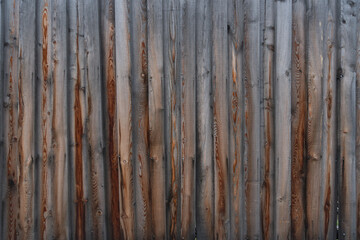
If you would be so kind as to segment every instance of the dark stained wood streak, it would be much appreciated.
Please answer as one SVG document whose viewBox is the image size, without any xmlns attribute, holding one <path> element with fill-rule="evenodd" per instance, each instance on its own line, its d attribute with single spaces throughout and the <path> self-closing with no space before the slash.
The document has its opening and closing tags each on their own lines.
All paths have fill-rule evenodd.
<svg viewBox="0 0 360 240">
<path fill-rule="evenodd" d="M 76 200 L 76 230 L 75 235 L 76 239 L 85 239 L 85 210 L 83 178 L 83 160 L 82 151 L 83 145 L 82 141 L 83 129 L 83 123 L 82 116 L 80 99 L 81 87 L 80 64 L 79 55 L 79 33 L 79 10 L 77 4 L 77 8 L 76 33 L 77 31 L 76 40 L 76 74 L 77 72 L 75 87 L 74 111 L 75 117 L 74 119 L 75 123 L 75 168 Z"/>
<path fill-rule="evenodd" d="M 306 143 L 306 130 L 307 108 L 307 89 L 306 80 L 305 57 L 306 42 L 305 41 L 305 16 L 306 8 L 305 1 L 297 1 L 293 6 L 292 43 L 292 75 L 294 80 L 292 83 L 292 101 L 291 99 L 292 111 L 292 154 L 291 183 L 292 181 L 291 194 L 291 216 L 292 226 L 291 230 L 293 239 L 304 239 L 305 235 L 305 185 Z"/>
<path fill-rule="evenodd" d="M 275 22 L 274 9 L 274 1 L 270 0 L 265 2 L 265 17 L 264 46 L 263 52 L 264 56 L 263 63 L 264 74 L 263 76 L 264 80 L 263 87 L 263 107 L 264 129 L 263 135 L 264 137 L 263 143 L 264 147 L 263 157 L 263 163 L 264 167 L 262 189 L 262 230 L 263 238 L 267 240 L 274 238 L 274 159 L 274 85 L 274 26 Z"/>
<path fill-rule="evenodd" d="M 228 161 L 228 112 L 228 100 L 222 96 L 226 96 L 228 83 L 227 78 L 227 50 L 226 46 L 228 42 L 227 35 L 227 5 L 222 3 L 219 1 L 214 1 L 212 5 L 212 22 L 213 26 L 212 33 L 213 48 L 212 55 L 212 82 L 214 91 L 213 100 L 213 126 L 214 170 L 215 174 L 214 181 L 215 206 L 214 215 L 215 218 L 214 223 L 214 238 L 219 239 L 224 239 L 228 237 L 230 233 L 229 210 L 229 198 Z"/>
</svg>

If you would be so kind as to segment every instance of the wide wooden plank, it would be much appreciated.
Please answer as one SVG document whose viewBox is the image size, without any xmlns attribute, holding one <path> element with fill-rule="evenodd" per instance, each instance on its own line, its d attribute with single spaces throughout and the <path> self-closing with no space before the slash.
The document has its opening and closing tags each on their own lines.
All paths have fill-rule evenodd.
<svg viewBox="0 0 360 240">
<path fill-rule="evenodd" d="M 274 155 L 274 110 L 274 92 L 275 82 L 274 78 L 275 60 L 274 54 L 275 46 L 274 48 L 275 40 L 275 13 L 274 15 L 275 4 L 275 0 L 266 0 L 265 5 L 265 22 L 263 56 L 263 124 L 264 124 L 262 136 L 263 136 L 263 141 L 262 164 L 263 168 L 261 196 L 262 196 L 262 208 L 261 212 L 262 216 L 262 230 L 263 238 L 268 240 L 274 238 L 274 208 L 275 200 L 274 191 L 275 187 L 274 182 L 274 164 L 275 160 Z"/>
<path fill-rule="evenodd" d="M 228 159 L 229 155 L 228 146 L 228 101 L 224 97 L 227 93 L 228 76 L 227 73 L 227 63 L 228 59 L 227 54 L 227 45 L 228 41 L 227 36 L 227 5 L 222 3 L 221 1 L 214 1 L 212 4 L 212 46 L 212 73 L 213 95 L 213 143 L 214 165 L 214 192 L 215 196 L 214 223 L 214 238 L 225 239 L 230 238 L 229 204 L 229 198 Z"/>
<path fill-rule="evenodd" d="M 213 218 L 214 210 L 213 171 L 214 165 L 213 158 L 212 117 L 212 101 L 211 96 L 212 92 L 211 69 L 211 12 L 211 5 L 209 1 L 205 0 L 196 1 L 196 79 L 196 111 L 197 119 L 196 132 L 197 136 L 196 161 L 196 216 L 197 239 L 214 239 L 214 223 Z"/>
<path fill-rule="evenodd" d="M 339 214 L 339 235 L 340 239 L 355 239 L 357 230 L 356 213 L 356 162 L 355 154 L 356 148 L 356 58 L 356 30 L 356 15 L 358 7 L 357 2 L 351 1 L 346 1 L 342 0 L 340 3 L 340 9 L 339 44 L 340 44 L 338 60 L 340 69 L 338 73 L 339 81 L 339 140 L 340 152 L 338 169 L 339 183 Z"/>
<path fill-rule="evenodd" d="M 134 110 L 133 113 L 133 152 L 135 163 L 135 187 L 136 195 L 135 228 L 136 238 L 150 238 L 152 234 L 151 223 L 152 218 L 151 213 L 150 183 L 149 160 L 148 156 L 149 152 L 149 132 L 148 85 L 148 65 L 147 32 L 147 0 L 136 0 L 132 2 L 132 24 L 131 41 L 133 44 L 132 50 L 133 62 L 132 74 L 133 78 L 132 85 L 132 102 Z"/>
<path fill-rule="evenodd" d="M 163 47 L 163 9 L 162 0 L 147 1 L 147 27 L 148 34 L 147 38 L 149 63 L 148 64 L 148 72 L 149 76 L 148 81 L 149 126 L 150 182 L 151 194 L 150 198 L 152 203 L 151 208 L 152 217 L 151 222 L 151 226 L 153 233 L 153 237 L 157 239 L 165 239 L 166 227 L 165 183 L 165 159 L 164 136 L 164 96 Z"/>
<path fill-rule="evenodd" d="M 291 175 L 291 219 L 292 223 L 291 228 L 292 237 L 296 239 L 304 239 L 306 231 L 305 226 L 306 213 L 305 210 L 305 187 L 306 179 L 304 175 L 306 163 L 306 143 L 307 109 L 307 93 L 306 70 L 306 23 L 306 2 L 303 0 L 293 3 L 293 9 L 292 45 L 292 73 L 293 79 L 291 88 L 292 94 L 291 104 L 292 112 L 292 131 L 291 154 L 292 158 Z"/>
<path fill-rule="evenodd" d="M 336 143 L 337 134 L 336 131 L 336 104 L 337 100 L 336 91 L 336 47 L 335 43 L 336 29 L 336 1 L 332 0 L 327 2 L 325 19 L 324 22 L 324 34 L 323 47 L 324 49 L 323 76 L 322 86 L 323 90 L 322 100 L 323 104 L 323 119 L 322 152 L 323 161 L 322 168 L 322 177 L 321 202 L 320 209 L 322 210 L 320 220 L 320 238 L 325 239 L 336 239 L 336 208 L 337 204 L 336 187 L 335 177 L 337 148 Z"/>
<path fill-rule="evenodd" d="M 260 1 L 244 1 L 244 59 L 243 63 L 244 83 L 244 113 L 245 117 L 244 124 L 244 151 L 245 203 L 246 218 L 247 234 L 247 238 L 259 239 L 261 234 L 260 227 L 260 154 L 260 73 L 261 66 L 260 55 L 260 12 Z"/>
<path fill-rule="evenodd" d="M 4 126 L 4 162 L 6 162 L 5 170 L 6 181 L 3 206 L 4 210 L 2 214 L 3 231 L 2 236 L 8 239 L 15 239 L 20 230 L 23 236 L 23 232 L 19 228 L 21 224 L 19 217 L 20 211 L 19 201 L 20 185 L 19 178 L 20 174 L 19 169 L 19 153 L 23 151 L 22 146 L 22 140 L 20 141 L 18 133 L 22 128 L 23 122 L 24 107 L 19 100 L 21 93 L 20 89 L 22 89 L 21 82 L 19 75 L 20 52 L 18 47 L 19 41 L 19 2 L 4 1 L 2 10 L 4 20 L 3 27 L 5 28 L 3 34 L 4 43 L 3 58 L 3 88 Z M 20 161 L 24 162 L 22 157 Z"/>
<path fill-rule="evenodd" d="M 180 238 L 185 239 L 191 239 L 195 238 L 195 233 L 194 229 L 195 223 L 195 168 L 196 146 L 195 111 L 195 80 L 196 76 L 195 67 L 195 24 L 193 24 L 195 17 L 195 13 L 196 1 L 192 0 L 180 0 L 181 34 L 181 70 L 180 74 L 181 88 L 181 157 L 181 233 Z"/>
<path fill-rule="evenodd" d="M 133 169 L 132 154 L 132 129 L 131 82 L 131 45 L 129 41 L 130 37 L 130 1 L 126 0 L 115 2 L 115 32 L 116 36 L 115 40 L 116 62 L 121 63 L 116 66 L 116 100 L 118 103 L 116 109 L 116 117 L 118 146 L 118 150 L 120 165 L 120 221 L 120 227 L 121 237 L 125 239 L 134 239 L 134 230 L 135 220 L 133 203 L 134 199 Z"/>
<path fill-rule="evenodd" d="M 275 193 L 276 197 L 275 204 L 275 217 L 274 224 L 275 238 L 282 239 L 289 239 L 291 234 L 291 221 L 290 217 L 291 195 L 291 78 L 292 80 L 291 71 L 292 21 L 292 1 L 287 0 L 283 1 L 277 1 L 275 7 L 276 14 L 275 31 L 275 87 L 274 91 L 275 101 L 275 174 Z"/>
<path fill-rule="evenodd" d="M 179 75 L 180 71 L 179 64 L 179 60 L 180 52 L 178 46 L 180 42 L 179 17 L 179 1 L 172 0 L 163 2 L 164 22 L 164 75 L 165 79 L 164 83 L 165 87 L 165 128 L 166 167 L 166 202 L 167 206 L 166 223 L 167 221 L 166 230 L 167 238 L 172 239 L 176 239 L 180 234 L 180 189 L 181 185 L 180 174 L 180 88 Z"/>
</svg>

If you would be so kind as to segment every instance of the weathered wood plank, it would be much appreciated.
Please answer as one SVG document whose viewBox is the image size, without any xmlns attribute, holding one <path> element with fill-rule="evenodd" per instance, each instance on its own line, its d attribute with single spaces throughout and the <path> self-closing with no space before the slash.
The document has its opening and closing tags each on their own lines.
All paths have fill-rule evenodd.
<svg viewBox="0 0 360 240">
<path fill-rule="evenodd" d="M 214 172 L 214 192 L 215 196 L 214 223 L 215 227 L 214 232 L 214 238 L 225 239 L 230 238 L 229 204 L 229 198 L 228 159 L 229 155 L 228 150 L 228 103 L 226 98 L 223 97 L 227 95 L 227 86 L 228 82 L 227 69 L 227 63 L 228 59 L 227 54 L 227 45 L 228 41 L 227 36 L 227 5 L 222 3 L 221 1 L 214 1 L 212 4 L 212 61 L 212 80 L 214 96 L 213 101 L 213 122 Z"/>
<path fill-rule="evenodd" d="M 4 34 L 5 34 L 4 30 L 5 20 L 5 16 L 3 13 L 3 9 L 5 5 L 3 0 L 0 3 L 0 20 L 3 24 L 0 24 L 0 199 L 1 203 L 5 202 L 6 196 L 7 183 L 6 168 L 5 145 L 5 138 L 4 134 L 5 130 L 5 108 L 4 104 L 5 100 L 4 95 L 5 84 L 4 71 L 4 47 L 5 49 L 4 42 Z M 0 204 L 0 238 L 5 238 L 5 231 L 6 227 L 5 221 L 4 214 L 6 210 L 4 204 Z"/>
<path fill-rule="evenodd" d="M 339 204 L 339 235 L 340 239 L 355 239 L 357 229 L 356 212 L 356 160 L 355 156 L 356 146 L 356 61 L 356 30 L 356 14 L 358 9 L 357 2 L 341 0 L 340 7 L 339 45 L 339 62 L 340 66 L 339 87 L 339 138 L 340 152 L 338 169 L 339 173 Z"/>
<path fill-rule="evenodd" d="M 163 46 L 163 11 L 162 0 L 147 1 L 147 28 L 148 34 L 147 38 L 149 63 L 148 64 L 149 84 L 148 88 L 149 110 L 149 142 L 151 197 L 151 208 L 152 216 L 151 223 L 154 239 L 165 239 L 166 227 L 165 183 L 165 160 L 164 137 L 164 97 Z"/>
<path fill-rule="evenodd" d="M 335 45 L 336 23 L 336 1 L 332 0 L 327 2 L 324 26 L 324 39 L 323 43 L 324 51 L 323 79 L 322 83 L 323 93 L 322 97 L 323 105 L 323 118 L 322 155 L 323 159 L 322 172 L 322 181 L 321 204 L 320 208 L 321 212 L 320 223 L 320 238 L 325 239 L 335 239 L 336 235 L 336 200 L 337 202 L 335 179 L 336 152 L 337 148 L 336 143 L 336 104 L 337 100 L 336 93 L 336 57 L 337 57 Z"/>
<path fill-rule="evenodd" d="M 105 169 L 104 147 L 106 146 L 104 138 L 103 125 L 104 121 L 102 115 L 105 106 L 102 103 L 102 95 L 100 91 L 102 82 L 101 67 L 102 61 L 100 57 L 99 18 L 99 6 L 89 1 L 83 1 L 80 15 L 83 20 L 83 30 L 78 32 L 79 37 L 83 38 L 84 67 L 83 71 L 84 79 L 81 83 L 81 88 L 84 93 L 84 105 L 86 108 L 84 118 L 84 127 L 86 144 L 83 151 L 87 153 L 87 159 L 83 159 L 84 173 L 83 179 L 84 185 L 85 215 L 85 226 L 86 238 L 105 239 L 110 235 L 107 231 L 106 226 L 106 208 Z"/>
<path fill-rule="evenodd" d="M 277 1 L 275 6 L 276 10 L 275 35 L 275 88 L 274 92 L 275 100 L 275 172 L 275 196 L 276 194 L 274 229 L 276 238 L 281 239 L 289 239 L 291 234 L 291 221 L 290 217 L 291 195 L 291 53 L 292 39 L 291 35 L 292 29 L 292 1 L 287 0 L 283 1 Z"/>
<path fill-rule="evenodd" d="M 325 17 L 324 1 L 308 1 L 309 14 L 308 17 L 308 62 L 307 83 L 308 101 L 307 124 L 307 133 L 306 137 L 307 141 L 307 155 L 306 192 L 306 219 L 308 228 L 306 235 L 307 238 L 320 238 L 320 195 L 322 187 L 321 180 L 321 165 L 323 160 L 321 152 L 322 148 L 322 121 L 323 117 L 322 110 L 322 96 L 323 62 L 324 58 L 323 49 L 323 29 Z"/>
<path fill-rule="evenodd" d="M 357 201 L 357 238 L 360 238 L 360 183 L 360 160 L 359 162 L 360 156 L 360 14 L 357 14 L 357 24 L 356 28 L 357 36 L 357 49 L 356 76 L 356 130 L 357 128 L 356 137 L 356 160 L 357 158 L 356 165 L 356 187 L 357 197 L 356 195 Z M 358 9 L 360 8 L 360 4 L 357 5 Z M 331 219 L 332 215 L 331 214 L 330 216 L 330 221 L 333 219 Z M 332 226 L 330 222 L 330 226 L 329 228 Z"/>
<path fill-rule="evenodd" d="M 262 200 L 262 208 L 261 212 L 262 218 L 262 232 L 263 238 L 268 240 L 274 238 L 274 208 L 275 200 L 274 191 L 275 187 L 274 182 L 274 139 L 274 81 L 274 72 L 275 66 L 274 47 L 275 41 L 274 37 L 275 27 L 275 17 L 274 13 L 275 3 L 273 0 L 266 0 L 265 5 L 265 23 L 264 36 L 263 59 L 263 121 L 264 126 L 262 135 L 263 137 L 263 151 L 262 155 L 263 173 L 263 180 L 261 192 Z"/>
<path fill-rule="evenodd" d="M 108 0 L 106 1 L 100 1 L 100 11 L 101 25 L 100 29 L 102 56 L 101 60 L 103 64 L 102 72 L 103 86 L 103 92 L 104 96 L 103 100 L 106 105 L 105 114 L 105 142 L 107 147 L 106 150 L 106 155 L 108 159 L 109 182 L 110 205 L 111 223 L 110 221 L 111 226 L 112 238 L 117 239 L 120 237 L 120 219 L 119 172 L 119 163 L 117 155 L 118 150 L 117 148 L 116 119 L 116 90 L 115 67 L 116 67 L 115 60 L 115 29 L 114 0 Z"/>
<path fill-rule="evenodd" d="M 214 239 L 214 223 L 213 218 L 214 210 L 213 171 L 214 167 L 213 156 L 212 119 L 212 101 L 211 97 L 212 93 L 211 69 L 212 71 L 211 62 L 211 6 L 210 1 L 204 0 L 200 0 L 196 2 L 196 62 L 197 69 L 196 76 L 196 97 L 197 133 L 196 182 L 196 217 L 197 239 Z"/>
<path fill-rule="evenodd" d="M 135 235 L 134 229 L 135 223 L 134 209 L 133 205 L 134 201 L 134 195 L 132 151 L 132 130 L 131 83 L 132 79 L 131 76 L 131 43 L 129 42 L 130 38 L 130 12 L 131 2 L 127 0 L 115 1 L 115 32 L 116 36 L 115 40 L 116 46 L 116 62 L 121 63 L 116 66 L 116 97 L 118 104 L 117 103 L 116 113 L 118 137 L 118 145 L 120 168 L 120 224 L 121 237 L 125 239 L 134 239 Z"/>
<path fill-rule="evenodd" d="M 18 47 L 19 41 L 19 2 L 4 1 L 2 12 L 5 20 L 3 26 L 5 28 L 3 37 L 4 43 L 3 59 L 4 69 L 3 82 L 3 91 L 4 97 L 3 101 L 4 111 L 4 160 L 6 163 L 6 196 L 3 203 L 4 212 L 2 212 L 2 221 L 4 228 L 3 237 L 9 239 L 15 239 L 20 230 L 19 228 L 21 224 L 19 217 L 20 212 L 19 199 L 19 190 L 20 185 L 19 178 L 20 174 L 19 170 L 19 152 L 22 151 L 22 140 L 20 141 L 18 133 L 22 128 L 23 120 L 23 105 L 20 106 L 19 96 L 21 95 L 22 86 L 20 86 L 21 82 L 19 78 L 19 64 L 20 52 Z M 20 159 L 23 163 L 23 158 Z"/>
<path fill-rule="evenodd" d="M 292 223 L 291 228 L 291 234 L 294 239 L 304 239 L 306 231 L 305 226 L 306 213 L 305 208 L 306 199 L 305 190 L 306 154 L 307 100 L 306 63 L 306 2 L 302 0 L 293 3 L 292 12 L 293 10 L 292 41 L 292 73 L 293 79 L 291 88 L 292 94 L 291 104 L 292 112 L 292 131 L 291 154 L 292 158 L 291 175 L 291 219 Z"/>
<path fill-rule="evenodd" d="M 167 227 L 166 225 L 167 238 L 172 239 L 176 239 L 180 234 L 180 165 L 180 100 L 179 63 L 179 58 L 180 54 L 178 46 L 180 42 L 179 19 L 179 2 L 174 0 L 172 0 L 163 2 L 164 21 L 164 52 L 165 96 L 166 106 L 165 104 L 166 115 L 165 119 L 166 133 L 165 141 L 167 163 L 166 168 L 166 191 L 167 217 Z"/>
<path fill-rule="evenodd" d="M 246 222 L 247 230 L 246 238 L 256 239 L 260 238 L 261 231 L 260 230 L 260 158 L 260 81 L 260 71 L 261 67 L 260 56 L 260 1 L 244 1 L 244 59 L 243 63 L 244 81 L 244 106 L 245 110 L 244 131 L 244 157 L 245 197 Z"/>
<path fill-rule="evenodd" d="M 180 238 L 185 239 L 194 239 L 195 237 L 195 181 L 196 132 L 195 125 L 195 82 L 196 74 L 195 70 L 196 62 L 195 54 L 196 50 L 195 45 L 195 25 L 193 22 L 195 18 L 195 7 L 196 1 L 192 0 L 180 0 L 181 28 L 181 70 L 180 74 L 181 86 L 181 233 Z"/>
<path fill-rule="evenodd" d="M 132 87 L 133 121 L 133 134 L 135 169 L 136 176 L 135 177 L 136 204 L 135 221 L 136 225 L 135 228 L 136 238 L 140 239 L 145 238 L 147 239 L 151 237 L 152 232 L 151 225 L 151 201 L 149 189 L 150 188 L 149 161 L 148 155 L 149 151 L 149 125 L 148 92 L 148 60 L 147 37 L 147 0 L 137 0 L 132 2 L 132 23 L 131 40 L 133 44 L 133 63 L 132 74 L 133 78 Z"/>
</svg>

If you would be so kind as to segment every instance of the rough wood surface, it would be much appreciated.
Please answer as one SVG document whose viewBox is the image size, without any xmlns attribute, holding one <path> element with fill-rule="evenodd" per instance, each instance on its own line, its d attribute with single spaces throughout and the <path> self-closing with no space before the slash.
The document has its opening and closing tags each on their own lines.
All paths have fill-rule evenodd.
<svg viewBox="0 0 360 240">
<path fill-rule="evenodd" d="M 360 0 L 209 0 L 2 0 L 0 7 L 0 239 L 297 239 L 354 239 L 360 236 L 360 87 Z"/>
</svg>

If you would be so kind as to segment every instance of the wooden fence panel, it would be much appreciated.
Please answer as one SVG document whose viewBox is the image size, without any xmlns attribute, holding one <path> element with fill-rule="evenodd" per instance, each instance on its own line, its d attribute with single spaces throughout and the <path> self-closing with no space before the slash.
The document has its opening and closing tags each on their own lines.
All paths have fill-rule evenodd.
<svg viewBox="0 0 360 240">
<path fill-rule="evenodd" d="M 0 7 L 0 239 L 261 239 L 360 239 L 360 5 L 359 0 L 297 0 L 244 0 L 133 0 L 2 0 Z"/>
</svg>

